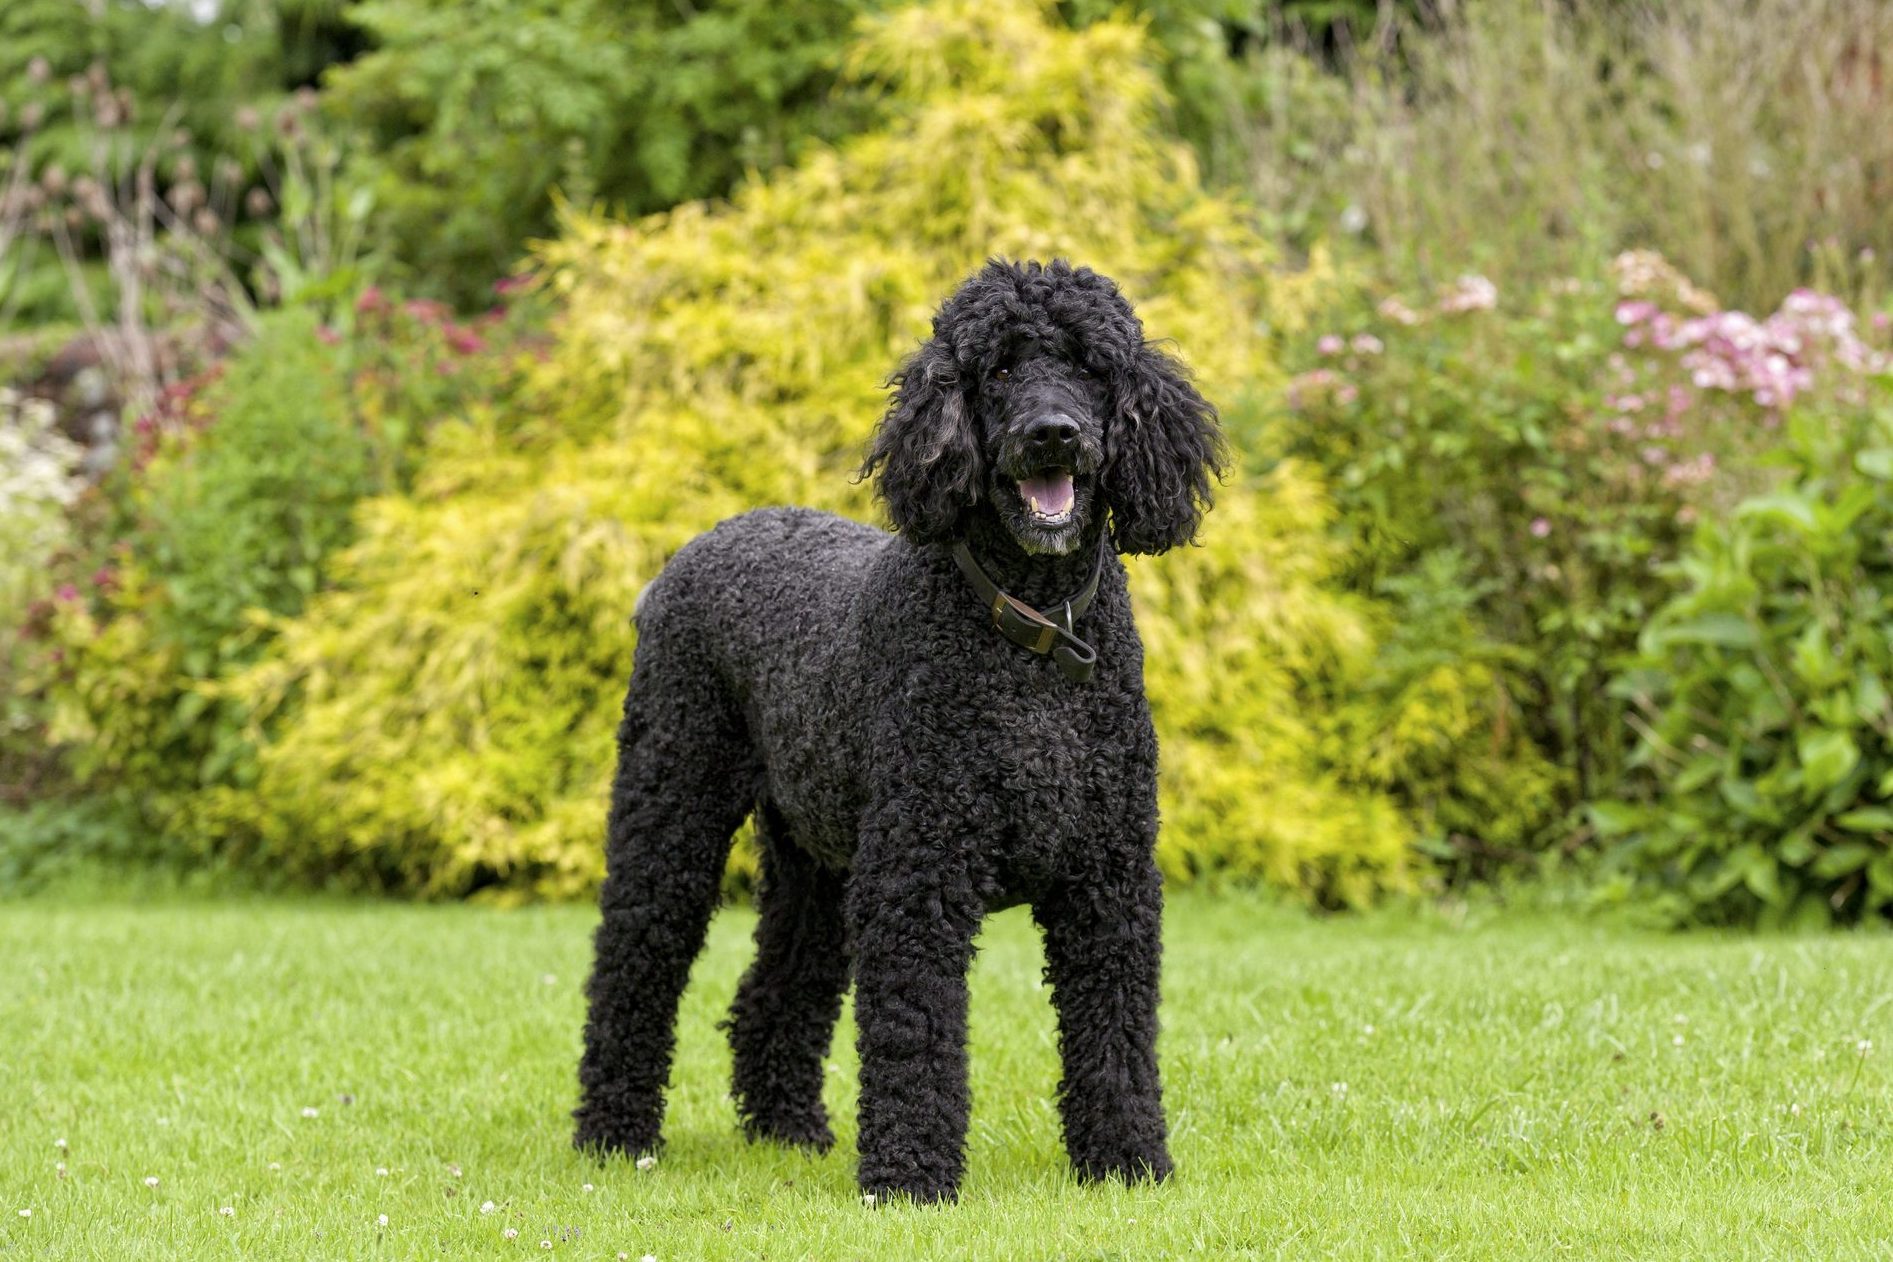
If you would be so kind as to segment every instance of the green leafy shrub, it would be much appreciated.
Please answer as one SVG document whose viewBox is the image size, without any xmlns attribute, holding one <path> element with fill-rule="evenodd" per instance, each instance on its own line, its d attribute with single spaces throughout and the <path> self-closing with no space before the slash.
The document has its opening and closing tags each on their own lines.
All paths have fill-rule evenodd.
<svg viewBox="0 0 1893 1262">
<path fill-rule="evenodd" d="M 1678 567 L 1683 589 L 1654 616 L 1640 638 L 1640 654 L 1616 683 L 1638 732 L 1636 794 L 1594 807 L 1597 826 L 1618 842 L 1612 857 L 1620 868 L 1665 893 L 1676 918 L 1724 922 L 1853 920 L 1893 908 L 1893 520 L 1893 364 L 1879 351 L 1863 361 L 1863 371 L 1797 402 L 1786 417 L 1778 459 L 1788 467 L 1784 483 L 1743 500 L 1727 520 L 1703 523 Z M 1824 320 L 1844 322 L 1844 307 L 1821 304 Z"/>
<path fill-rule="evenodd" d="M 729 204 L 693 204 L 629 225 L 576 214 L 542 255 L 546 289 L 562 301 L 550 344 L 517 405 L 432 430 L 413 491 L 366 504 L 359 539 L 334 562 L 335 585 L 287 624 L 235 687 L 258 716 L 256 786 L 204 795 L 198 825 L 227 845 L 328 880 L 442 896 L 481 890 L 566 894 L 588 890 L 602 872 L 601 826 L 618 710 L 631 658 L 633 598 L 679 545 L 719 519 L 760 504 L 795 502 L 869 516 L 869 490 L 849 478 L 884 400 L 884 376 L 922 337 L 936 302 L 989 255 L 1069 256 L 1119 277 L 1156 335 L 1174 338 L 1209 390 L 1239 418 L 1278 382 L 1267 338 L 1299 315 L 1296 291 L 1271 279 L 1272 254 L 1236 206 L 1201 189 L 1190 155 L 1159 130 L 1159 89 L 1139 30 L 1117 21 L 1061 31 L 1034 5 L 947 0 L 876 20 L 847 61 L 851 81 L 874 93 L 887 125 L 739 191 Z M 1386 793 L 1342 780 L 1317 752 L 1338 680 L 1365 670 L 1374 653 L 1374 619 L 1327 585 L 1341 559 L 1320 480 L 1294 461 L 1231 479 L 1199 547 L 1137 567 L 1132 583 L 1149 649 L 1148 680 L 1164 745 L 1162 864 L 1170 874 L 1259 876 L 1322 903 L 1357 903 L 1416 882 L 1409 824 Z"/>
<path fill-rule="evenodd" d="M 1489 281 L 1468 275 L 1416 307 L 1394 296 L 1313 340 L 1304 371 L 1291 381 L 1279 437 L 1286 451 L 1324 468 L 1337 495 L 1350 552 L 1345 578 L 1356 590 L 1391 602 L 1396 630 L 1378 676 L 1379 696 L 1398 699 L 1417 681 L 1463 672 L 1468 695 L 1486 698 L 1477 713 L 1453 716 L 1429 706 L 1425 727 L 1458 734 L 1461 749 L 1479 732 L 1494 756 L 1431 767 L 1375 753 L 1376 733 L 1402 730 L 1396 719 L 1341 735 L 1330 756 L 1434 820 L 1430 839 L 1480 871 L 1479 856 L 1520 855 L 1555 841 L 1582 844 L 1582 822 L 1569 814 L 1578 803 L 1617 792 L 1630 743 L 1623 702 L 1606 685 L 1650 616 L 1675 590 L 1668 564 L 1679 555 L 1694 523 L 1763 481 L 1753 457 L 1771 443 L 1794 396 L 1842 350 L 1817 319 L 1789 305 L 1766 323 L 1723 310 L 1655 255 L 1628 254 L 1617 260 L 1613 287 L 1566 282 L 1504 312 Z M 1396 742 L 1412 759 L 1427 743 Z"/>
<path fill-rule="evenodd" d="M 255 660 L 273 633 L 273 619 L 294 616 L 324 583 L 332 555 L 355 535 L 354 510 L 363 495 L 403 485 L 426 427 L 505 394 L 510 353 L 488 348 L 489 337 L 503 343 L 510 327 L 491 319 L 480 329 L 456 323 L 435 303 L 397 304 L 371 289 L 342 331 L 322 327 L 309 312 L 284 312 L 265 318 L 258 336 L 212 375 L 166 392 L 158 410 L 138 421 L 126 469 L 94 495 L 88 541 L 66 564 L 73 574 L 45 614 L 36 692 L 46 702 L 47 740 L 62 748 L 80 784 L 132 793 L 150 824 L 190 843 L 188 820 L 195 797 L 218 786 L 240 788 L 254 781 L 248 707 L 224 683 Z"/>
</svg>

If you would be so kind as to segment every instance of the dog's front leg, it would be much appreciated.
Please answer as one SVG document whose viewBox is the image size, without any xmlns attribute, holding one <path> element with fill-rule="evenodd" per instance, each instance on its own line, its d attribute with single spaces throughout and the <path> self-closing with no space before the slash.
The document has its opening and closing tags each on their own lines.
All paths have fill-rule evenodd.
<svg viewBox="0 0 1893 1262">
<path fill-rule="evenodd" d="M 864 829 L 849 882 L 848 910 L 856 973 L 855 1014 L 860 1062 L 859 1182 L 863 1192 L 879 1198 L 902 1194 L 923 1202 L 955 1199 L 964 1167 L 964 1144 L 970 1109 L 966 1058 L 967 980 L 973 937 L 984 909 L 974 894 L 962 853 L 943 848 L 937 810 L 928 838 L 917 827 L 926 812 L 905 813 L 885 811 L 886 826 Z"/>
<path fill-rule="evenodd" d="M 1163 1179 L 1171 1172 L 1156 1055 L 1162 898 L 1161 880 L 1145 846 L 1121 854 L 1097 853 L 1089 872 L 1054 888 L 1034 903 L 1034 915 L 1043 930 L 1047 979 L 1052 985 L 1064 1074 L 1059 1092 L 1068 1155 L 1081 1179 Z"/>
</svg>

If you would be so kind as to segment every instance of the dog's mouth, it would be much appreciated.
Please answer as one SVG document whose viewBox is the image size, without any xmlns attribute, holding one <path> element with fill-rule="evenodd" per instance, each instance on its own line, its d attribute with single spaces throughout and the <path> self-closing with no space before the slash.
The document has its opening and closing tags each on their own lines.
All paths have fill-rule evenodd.
<svg viewBox="0 0 1893 1262">
<path fill-rule="evenodd" d="M 1048 526 L 1062 526 L 1072 521 L 1076 501 L 1075 488 L 1071 470 L 1055 468 L 1015 479 L 1029 519 L 1036 524 Z"/>
</svg>

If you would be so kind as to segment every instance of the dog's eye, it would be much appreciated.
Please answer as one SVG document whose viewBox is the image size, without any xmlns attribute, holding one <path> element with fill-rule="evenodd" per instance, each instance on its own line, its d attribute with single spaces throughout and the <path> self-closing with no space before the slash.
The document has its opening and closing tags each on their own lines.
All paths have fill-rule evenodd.
<svg viewBox="0 0 1893 1262">
<path fill-rule="evenodd" d="M 993 381 L 1001 382 L 1005 382 L 1009 380 L 1010 374 L 1009 369 L 1003 367 L 995 368 L 992 374 Z"/>
</svg>

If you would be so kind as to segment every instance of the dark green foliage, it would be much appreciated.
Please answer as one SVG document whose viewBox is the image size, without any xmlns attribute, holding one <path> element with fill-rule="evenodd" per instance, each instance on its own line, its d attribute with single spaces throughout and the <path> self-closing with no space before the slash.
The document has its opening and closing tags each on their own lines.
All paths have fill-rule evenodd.
<svg viewBox="0 0 1893 1262">
<path fill-rule="evenodd" d="M 159 842 L 145 829 L 132 808 L 115 795 L 103 794 L 72 800 L 45 800 L 19 808 L 0 806 L 0 894 L 30 893 L 52 885 L 68 886 L 77 880 L 93 880 L 151 868 L 162 850 Z"/>
<path fill-rule="evenodd" d="M 488 283 L 514 265 L 527 239 L 551 233 L 554 189 L 580 204 L 596 201 L 636 216 L 686 199 L 726 194 L 746 170 L 777 167 L 811 140 L 835 140 L 866 117 L 846 99 L 829 96 L 836 61 L 858 14 L 880 5 L 864 0 L 815 5 L 753 0 L 677 5 L 665 0 L 478 0 L 450 5 L 433 0 L 373 0 L 350 11 L 379 48 L 329 76 L 331 109 L 365 138 L 356 152 L 355 177 L 376 191 L 381 233 L 412 285 L 469 304 L 479 301 Z"/>
</svg>

